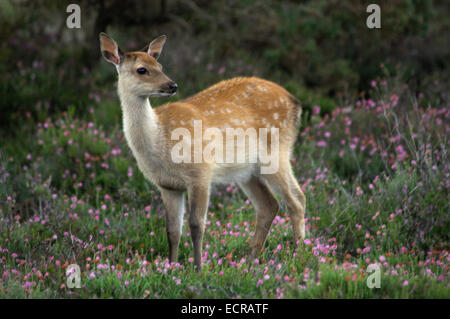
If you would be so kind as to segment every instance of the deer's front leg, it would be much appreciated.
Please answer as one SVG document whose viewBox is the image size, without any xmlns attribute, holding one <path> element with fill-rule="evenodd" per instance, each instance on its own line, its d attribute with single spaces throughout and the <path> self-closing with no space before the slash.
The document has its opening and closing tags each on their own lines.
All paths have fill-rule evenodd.
<svg viewBox="0 0 450 319">
<path fill-rule="evenodd" d="M 179 244 L 182 232 L 183 220 L 184 213 L 185 209 L 185 203 L 184 192 L 180 191 L 176 191 L 164 189 L 160 189 L 162 197 L 166 211 L 166 229 L 168 238 L 169 246 L 169 258 L 170 262 L 176 262 L 178 259 L 178 252 Z"/>
<path fill-rule="evenodd" d="M 188 189 L 189 211 L 189 222 L 194 250 L 194 263 L 196 271 L 201 271 L 202 253 L 202 244 L 205 226 L 205 222 L 206 216 L 209 200 L 209 185 L 193 185 Z"/>
</svg>

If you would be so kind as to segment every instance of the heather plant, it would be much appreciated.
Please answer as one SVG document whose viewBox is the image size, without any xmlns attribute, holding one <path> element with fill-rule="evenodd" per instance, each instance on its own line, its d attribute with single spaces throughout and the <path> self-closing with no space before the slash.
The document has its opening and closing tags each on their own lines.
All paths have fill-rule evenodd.
<svg viewBox="0 0 450 319">
<path fill-rule="evenodd" d="M 370 31 L 365 24 L 367 3 L 363 1 L 169 1 L 78 1 L 83 10 L 82 30 L 65 29 L 65 7 L 73 1 L 5 1 L 0 1 L 0 223 L 0 298 L 449 298 L 449 198 L 450 176 L 447 148 L 449 144 L 448 46 L 448 4 L 444 1 L 382 1 L 382 29 Z M 284 203 L 271 228 L 264 251 L 256 259 L 249 259 L 248 241 L 255 233 L 255 208 L 234 183 L 212 190 L 206 225 L 202 273 L 194 272 L 190 231 L 185 218 L 178 263 L 169 264 L 163 205 L 158 190 L 142 176 L 122 134 L 122 112 L 115 93 L 116 71 L 99 62 L 98 33 L 105 30 L 131 50 L 165 32 L 170 40 L 161 59 L 169 75 L 181 86 L 175 97 L 151 100 L 153 108 L 170 101 L 181 100 L 221 80 L 236 76 L 258 76 L 277 82 L 302 102 L 303 112 L 297 141 L 291 159 L 296 177 L 306 195 L 306 239 L 298 246 L 291 242 L 292 228 Z M 74 263 L 81 267 L 81 288 L 69 288 L 67 269 Z M 368 288 L 369 267 L 380 267 L 380 288 Z"/>
<path fill-rule="evenodd" d="M 301 128 L 292 161 L 296 176 L 307 197 L 307 237 L 299 246 L 281 239 L 292 237 L 290 221 L 283 207 L 275 219 L 264 252 L 257 258 L 250 261 L 247 241 L 254 235 L 254 208 L 235 184 L 213 189 L 207 220 L 203 254 L 204 271 L 199 274 L 194 272 L 189 228 L 185 222 L 180 248 L 179 263 L 168 264 L 163 205 L 158 192 L 140 173 L 122 135 L 119 106 L 104 97 L 91 98 L 88 110 L 81 116 L 72 108 L 60 114 L 42 114 L 39 123 L 29 118 L 18 131 L 20 140 L 2 142 L 0 161 L 0 240 L 1 296 L 6 298 L 21 297 L 49 297 L 218 298 L 260 298 L 375 298 L 448 297 L 449 166 L 447 158 L 449 109 L 446 92 L 433 99 L 423 94 L 413 95 L 409 89 L 395 81 L 380 79 L 372 82 L 368 95 L 323 115 L 320 104 L 313 105 Z M 81 288 L 68 288 L 65 270 L 73 262 L 81 267 Z M 367 288 L 368 267 L 374 264 L 381 268 L 381 288 Z"/>
</svg>

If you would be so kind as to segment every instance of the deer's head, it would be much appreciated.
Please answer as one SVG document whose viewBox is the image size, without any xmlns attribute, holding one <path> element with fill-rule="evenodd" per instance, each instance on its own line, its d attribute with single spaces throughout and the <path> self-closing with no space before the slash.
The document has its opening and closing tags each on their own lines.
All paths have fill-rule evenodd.
<svg viewBox="0 0 450 319">
<path fill-rule="evenodd" d="M 100 33 L 100 46 L 103 57 L 109 62 L 115 65 L 119 76 L 119 91 L 139 97 L 164 96 L 170 96 L 176 93 L 178 85 L 168 77 L 163 71 L 162 65 L 156 61 L 160 55 L 166 39 L 165 35 L 160 36 L 153 40 L 150 44 L 140 51 L 136 51 L 124 53 L 122 51 L 114 40 L 104 33 Z"/>
</svg>

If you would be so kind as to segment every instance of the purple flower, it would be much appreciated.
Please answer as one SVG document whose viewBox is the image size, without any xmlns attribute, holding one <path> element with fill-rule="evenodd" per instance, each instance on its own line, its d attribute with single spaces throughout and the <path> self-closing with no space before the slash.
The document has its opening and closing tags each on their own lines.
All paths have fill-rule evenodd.
<svg viewBox="0 0 450 319">
<path fill-rule="evenodd" d="M 325 147 L 327 146 L 327 142 L 323 140 L 318 141 L 316 144 L 318 147 Z"/>
</svg>

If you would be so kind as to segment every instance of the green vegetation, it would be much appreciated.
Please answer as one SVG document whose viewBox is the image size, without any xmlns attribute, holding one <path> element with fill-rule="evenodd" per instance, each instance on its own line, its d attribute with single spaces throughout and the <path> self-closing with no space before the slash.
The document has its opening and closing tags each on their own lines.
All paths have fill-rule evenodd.
<svg viewBox="0 0 450 319">
<path fill-rule="evenodd" d="M 305 110 L 292 160 L 296 176 L 307 197 L 307 239 L 296 248 L 291 242 L 292 228 L 284 206 L 273 224 L 264 252 L 255 260 L 248 260 L 248 239 L 253 235 L 255 216 L 253 207 L 236 185 L 217 186 L 212 193 L 204 244 L 204 269 L 200 275 L 194 272 L 188 223 L 184 225 L 179 264 L 167 264 L 168 247 L 162 202 L 155 187 L 143 178 L 125 141 L 121 125 L 121 112 L 114 86 L 115 70 L 98 56 L 98 43 L 90 42 L 92 27 L 82 31 L 52 30 L 48 17 L 57 12 L 65 13 L 64 6 L 47 1 L 25 2 L 19 6 L 8 6 L 9 1 L 0 2 L 0 36 L 0 112 L 0 298 L 8 298 L 434 298 L 449 298 L 449 203 L 450 169 L 447 155 L 449 124 L 448 74 L 449 48 L 445 43 L 448 26 L 444 2 L 431 1 L 415 2 L 405 0 L 382 5 L 382 30 L 365 29 L 365 6 L 359 1 L 339 2 L 328 1 L 284 2 L 231 1 L 226 7 L 222 1 L 168 1 L 165 9 L 159 7 L 163 1 L 150 1 L 145 5 L 157 7 L 151 14 L 162 16 L 143 23 L 126 27 L 118 21 L 100 21 L 86 13 L 85 19 L 113 34 L 124 49 L 139 48 L 160 33 L 170 36 L 160 61 L 168 75 L 180 85 L 178 96 L 151 100 L 154 106 L 186 97 L 228 77 L 253 74 L 280 83 L 301 101 Z M 71 263 L 79 264 L 82 273 L 80 289 L 68 289 L 66 270 Z M 381 288 L 367 288 L 368 266 L 377 263 L 381 272 Z M 108 14 L 114 13 L 116 1 L 100 1 Z M 129 11 L 116 14 L 126 20 Z M 97 6 L 86 0 L 81 6 Z"/>
</svg>

